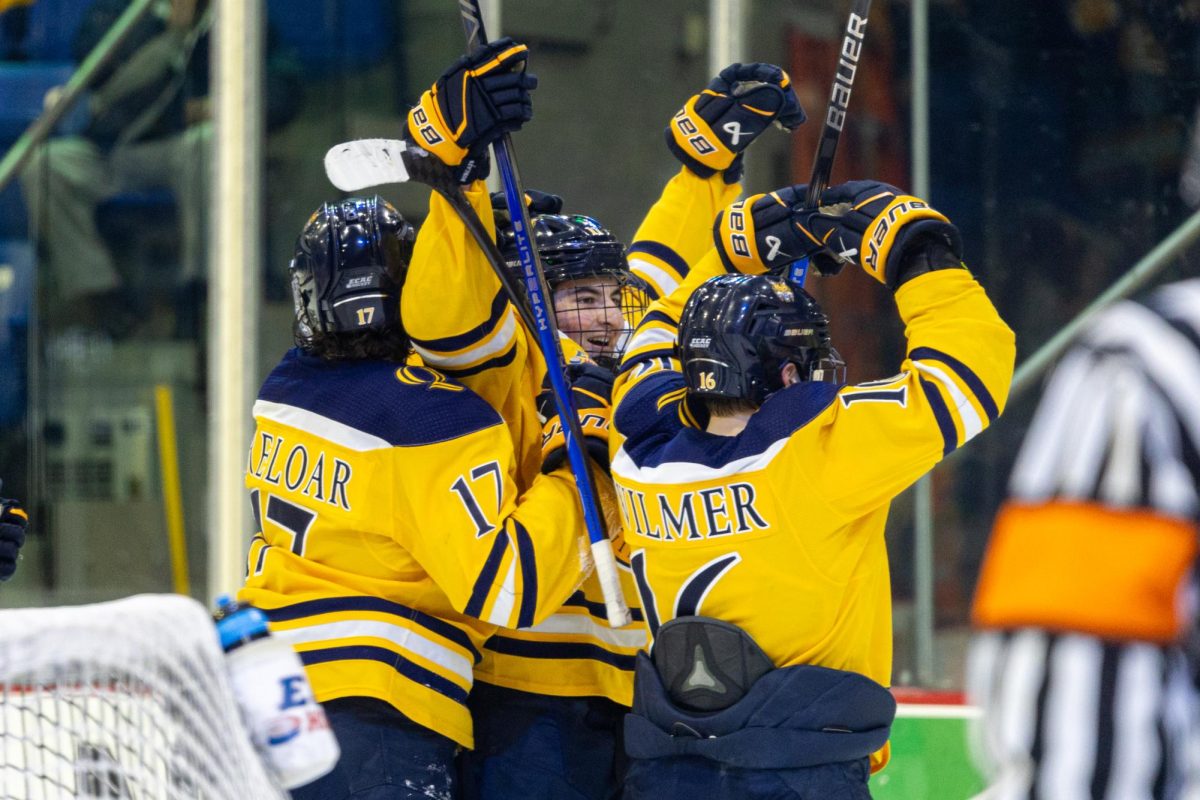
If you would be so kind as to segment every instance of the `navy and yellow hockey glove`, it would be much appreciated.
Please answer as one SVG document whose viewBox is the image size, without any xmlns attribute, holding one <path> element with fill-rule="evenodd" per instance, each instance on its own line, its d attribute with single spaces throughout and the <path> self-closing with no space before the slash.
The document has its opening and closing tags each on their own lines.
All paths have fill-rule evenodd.
<svg viewBox="0 0 1200 800">
<path fill-rule="evenodd" d="M 947 218 L 924 201 L 888 184 L 876 181 L 853 181 L 826 189 L 822 195 L 820 209 L 797 208 L 794 222 L 809 240 L 821 242 L 823 246 L 812 254 L 811 262 L 823 275 L 836 274 L 845 259 L 857 263 L 872 277 L 894 290 L 908 280 L 931 270 L 962 267 L 962 243 L 958 230 Z M 800 198 L 804 197 L 807 185 L 794 187 Z"/>
<path fill-rule="evenodd" d="M 470 155 L 473 159 L 481 157 L 484 149 L 503 134 L 517 130 L 532 117 L 531 91 L 537 87 L 537 77 L 526 72 L 528 48 L 506 37 L 491 43 L 474 54 L 462 57 L 449 67 L 408 114 L 407 133 L 418 145 L 434 154 L 448 166 L 457 166 Z"/>
<path fill-rule="evenodd" d="M 5 581 L 12 577 L 15 571 L 19 552 L 25 541 L 29 515 L 15 501 L 0 499 L 0 581 Z"/>
<path fill-rule="evenodd" d="M 591 362 L 573 361 L 567 365 L 567 377 L 571 384 L 572 397 L 579 420 L 585 448 L 589 456 L 608 473 L 609 468 L 609 435 L 612 410 L 611 399 L 614 376 L 611 372 Z M 564 434 L 547 378 L 543 382 L 543 388 L 537 399 L 537 409 L 540 417 L 544 420 L 542 440 L 542 473 L 548 473 L 562 466 L 567 459 Z"/>
<path fill-rule="evenodd" d="M 796 129 L 806 118 L 787 73 L 778 66 L 762 63 L 741 64 L 735 63 L 722 70 L 703 91 L 689 99 L 671 120 L 665 131 L 666 142 L 672 153 L 697 175 L 707 178 L 717 172 L 723 172 L 726 183 L 736 183 L 741 177 L 743 152 L 772 122 L 789 131 Z"/>
<path fill-rule="evenodd" d="M 804 196 L 796 187 L 786 187 L 769 193 L 753 195 L 732 204 L 718 214 L 714 227 L 714 243 L 727 271 L 745 274 L 779 273 L 790 264 L 824 249 L 822 243 L 806 233 L 794 220 L 794 209 L 803 204 Z"/>
</svg>

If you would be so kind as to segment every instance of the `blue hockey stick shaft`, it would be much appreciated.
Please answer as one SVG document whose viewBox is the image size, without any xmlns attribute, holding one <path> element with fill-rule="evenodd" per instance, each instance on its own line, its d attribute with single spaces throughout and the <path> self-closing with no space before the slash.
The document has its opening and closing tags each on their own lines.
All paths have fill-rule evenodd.
<svg viewBox="0 0 1200 800">
<path fill-rule="evenodd" d="M 531 238 L 531 223 L 510 136 L 506 134 L 492 146 L 511 220 L 520 263 L 521 276 L 529 298 L 539 346 L 545 361 L 557 412 L 564 431 L 565 445 L 580 497 L 596 570 L 604 597 L 609 624 L 619 628 L 632 620 L 621 589 L 614 555 L 582 443 L 582 434 L 564 369 L 558 330 L 547 299 L 550 295 L 538 254 Z M 469 53 L 488 43 L 478 0 L 459 0 Z"/>
</svg>

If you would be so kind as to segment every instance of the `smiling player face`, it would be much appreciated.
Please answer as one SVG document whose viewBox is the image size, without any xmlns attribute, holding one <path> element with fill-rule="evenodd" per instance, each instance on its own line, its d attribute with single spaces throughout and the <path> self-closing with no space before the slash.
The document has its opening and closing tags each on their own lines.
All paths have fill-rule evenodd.
<svg viewBox="0 0 1200 800">
<path fill-rule="evenodd" d="M 611 355 L 627 327 L 621 311 L 621 285 L 610 277 L 592 277 L 562 282 L 555 290 L 553 300 L 559 329 L 583 347 L 591 357 Z"/>
</svg>

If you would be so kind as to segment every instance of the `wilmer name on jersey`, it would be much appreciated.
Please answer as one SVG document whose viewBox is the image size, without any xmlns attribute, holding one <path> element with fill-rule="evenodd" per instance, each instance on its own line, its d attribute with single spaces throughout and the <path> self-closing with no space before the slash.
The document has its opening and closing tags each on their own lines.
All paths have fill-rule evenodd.
<svg viewBox="0 0 1200 800">
<path fill-rule="evenodd" d="M 755 489 L 750 483 L 733 483 L 669 494 L 640 491 L 617 485 L 617 492 L 626 531 L 652 539 L 684 541 L 699 541 L 722 536 L 745 534 L 768 529 L 770 525 L 755 507 Z"/>
</svg>

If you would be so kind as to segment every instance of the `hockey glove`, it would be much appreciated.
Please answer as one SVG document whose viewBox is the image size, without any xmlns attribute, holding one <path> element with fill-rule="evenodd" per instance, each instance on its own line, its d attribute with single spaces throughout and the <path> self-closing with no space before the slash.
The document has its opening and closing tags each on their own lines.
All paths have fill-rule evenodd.
<svg viewBox="0 0 1200 800">
<path fill-rule="evenodd" d="M 609 431 L 611 415 L 611 396 L 614 378 L 611 372 L 590 362 L 574 361 L 567 365 L 567 376 L 572 388 L 572 395 L 587 453 L 607 473 L 609 469 Z M 544 422 L 542 439 L 543 473 L 548 473 L 561 466 L 567 459 L 564 434 L 547 377 L 543 382 L 543 388 L 537 399 L 537 411 Z"/>
<path fill-rule="evenodd" d="M 0 499 L 0 581 L 8 580 L 14 574 L 19 551 L 25 542 L 28 519 L 27 513 L 14 501 Z"/>
<path fill-rule="evenodd" d="M 431 88 L 423 94 L 418 105 L 409 112 L 407 129 L 409 135 L 418 145 L 434 154 L 449 166 L 458 166 L 471 153 L 476 159 L 487 146 L 504 134 L 518 129 L 533 116 L 530 93 L 537 85 L 537 77 L 526 72 L 528 47 L 503 37 L 472 55 L 462 57 L 447 69 Z"/>
<path fill-rule="evenodd" d="M 728 272 L 747 274 L 779 273 L 789 264 L 823 250 L 823 245 L 795 223 L 793 209 L 803 204 L 804 195 L 793 187 L 787 187 L 770 193 L 754 195 L 734 203 L 718 214 L 714 227 L 714 243 Z"/>
<path fill-rule="evenodd" d="M 703 91 L 688 100 L 667 126 L 665 136 L 668 147 L 690 170 L 703 178 L 723 170 L 726 183 L 736 183 L 742 175 L 742 153 L 772 122 L 789 131 L 796 129 L 806 118 L 787 73 L 777 66 L 761 63 L 741 64 L 735 63 L 721 71 Z"/>
<path fill-rule="evenodd" d="M 797 208 L 794 217 L 796 225 L 806 237 L 824 245 L 811 255 L 812 264 L 824 275 L 837 273 L 844 258 L 858 263 L 869 275 L 894 290 L 911 278 L 934 269 L 962 267 L 962 244 L 958 230 L 944 215 L 930 207 L 926 201 L 906 194 L 896 187 L 876 181 L 854 181 L 825 189 L 819 209 Z M 804 198 L 807 185 L 794 187 L 799 197 Z"/>
</svg>

